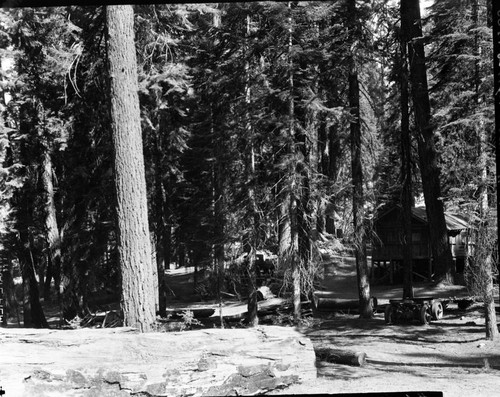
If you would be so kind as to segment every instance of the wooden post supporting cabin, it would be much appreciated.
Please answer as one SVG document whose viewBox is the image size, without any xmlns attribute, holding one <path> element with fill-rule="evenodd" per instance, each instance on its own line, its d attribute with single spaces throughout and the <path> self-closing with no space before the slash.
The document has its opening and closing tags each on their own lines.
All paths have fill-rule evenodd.
<svg viewBox="0 0 500 397">
<path fill-rule="evenodd" d="M 429 280 L 430 281 L 432 281 L 432 258 L 429 256 L 428 268 Z"/>
<path fill-rule="evenodd" d="M 391 285 L 394 284 L 394 261 L 391 259 L 389 262 L 389 281 Z"/>
</svg>

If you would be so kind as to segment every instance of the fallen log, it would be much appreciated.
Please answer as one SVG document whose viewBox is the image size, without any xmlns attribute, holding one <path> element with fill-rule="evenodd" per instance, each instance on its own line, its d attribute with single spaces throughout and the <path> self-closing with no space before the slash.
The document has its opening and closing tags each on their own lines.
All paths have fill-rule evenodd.
<svg viewBox="0 0 500 397">
<path fill-rule="evenodd" d="M 327 292 L 319 291 L 315 291 L 313 294 L 313 306 L 315 310 L 320 311 L 348 312 L 351 313 L 359 313 L 359 300 L 345 299 L 333 297 L 331 293 Z M 377 298 L 373 297 L 369 299 L 372 306 L 373 311 L 376 311 L 378 303 Z"/>
<path fill-rule="evenodd" d="M 10 330 L 3 334 L 0 364 L 2 371 L 2 385 L 9 394 L 36 396 L 51 395 L 80 396 L 83 389 L 88 395 L 111 396 L 152 395 L 156 396 L 259 395 L 302 381 L 311 381 L 316 378 L 315 355 L 311 341 L 299 332 L 290 327 L 267 326 L 250 329 L 207 329 L 185 332 L 140 334 L 127 328 L 78 329 L 73 331 L 45 330 Z"/>
<path fill-rule="evenodd" d="M 348 350 L 325 348 L 320 348 L 316 350 L 316 356 L 318 361 L 324 361 L 332 363 L 342 364 L 354 366 L 364 366 L 366 363 L 366 353 Z"/>
</svg>

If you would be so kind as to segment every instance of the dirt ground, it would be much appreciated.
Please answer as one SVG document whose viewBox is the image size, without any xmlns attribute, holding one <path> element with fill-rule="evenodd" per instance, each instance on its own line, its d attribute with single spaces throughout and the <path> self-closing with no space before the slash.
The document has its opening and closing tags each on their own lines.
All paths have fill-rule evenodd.
<svg viewBox="0 0 500 397">
<path fill-rule="evenodd" d="M 275 395 L 304 394 L 424 391 L 441 391 L 446 396 L 498 396 L 500 387 L 500 342 L 486 341 L 482 306 L 478 303 L 465 310 L 460 310 L 454 302 L 445 309 L 443 318 L 424 326 L 417 323 L 385 325 L 383 309 L 390 299 L 401 298 L 401 286 L 385 286 L 372 287 L 372 295 L 378 298 L 379 309 L 371 320 L 360 320 L 357 315 L 348 313 L 323 313 L 298 329 L 311 340 L 315 349 L 327 347 L 351 350 L 367 354 L 366 366 L 358 367 L 316 361 L 317 379 L 294 385 L 282 390 L 275 390 L 269 393 Z M 337 264 L 333 272 L 325 277 L 323 284 L 324 289 L 331 292 L 333 297 L 352 299 L 357 297 L 356 278 L 352 259 L 346 259 Z M 415 285 L 415 296 L 447 298 L 468 296 L 466 289 L 459 286 L 445 287 L 424 283 Z M 11 339 L 16 332 L 12 325 L 8 330 Z M 24 331 L 19 328 L 19 340 L 23 340 Z M 178 335 L 182 342 L 183 331 Z M 229 305 L 225 310 L 233 310 Z M 149 356 L 145 352 L 144 361 Z M 59 348 L 64 349 L 64 342 Z M 23 359 L 16 356 L 16 360 Z"/>
<path fill-rule="evenodd" d="M 442 319 L 423 326 L 417 323 L 389 325 L 385 324 L 383 309 L 390 299 L 401 298 L 402 286 L 379 285 L 372 288 L 372 295 L 378 298 L 379 310 L 371 320 L 360 319 L 357 315 L 341 314 L 326 314 L 313 326 L 302 331 L 313 341 L 315 349 L 326 347 L 347 349 L 367 353 L 366 366 L 358 367 L 320 362 L 316 362 L 318 379 L 310 384 L 293 385 L 287 390 L 271 394 L 350 393 L 424 391 L 441 391 L 446 396 L 500 396 L 500 341 L 493 342 L 485 340 L 485 329 L 482 305 L 477 303 L 465 310 L 460 310 L 456 303 L 450 303 Z M 352 258 L 339 263 L 334 270 L 334 274 L 325 277 L 324 286 L 337 298 L 356 298 L 356 277 Z M 415 285 L 415 297 L 426 297 L 447 298 L 468 296 L 467 290 L 460 286 L 437 286 L 426 282 Z M 500 316 L 496 316 L 500 325 Z M 498 312 L 498 295 L 496 299 Z"/>
<path fill-rule="evenodd" d="M 465 312 L 460 310 L 454 305 L 450 305 L 442 320 L 424 326 L 416 324 L 386 325 L 383 313 L 377 313 L 372 320 L 363 320 L 354 315 L 339 315 L 326 318 L 319 324 L 309 329 L 305 329 L 304 333 L 312 340 L 315 349 L 326 347 L 347 349 L 366 353 L 367 361 L 365 367 L 355 367 L 324 362 L 316 362 L 318 379 L 310 384 L 293 385 L 284 392 L 276 392 L 271 394 L 289 393 L 294 394 L 328 393 L 398 392 L 409 391 L 441 391 L 446 396 L 498 396 L 500 384 L 500 342 L 485 341 L 484 320 L 480 308 L 476 305 Z"/>
</svg>

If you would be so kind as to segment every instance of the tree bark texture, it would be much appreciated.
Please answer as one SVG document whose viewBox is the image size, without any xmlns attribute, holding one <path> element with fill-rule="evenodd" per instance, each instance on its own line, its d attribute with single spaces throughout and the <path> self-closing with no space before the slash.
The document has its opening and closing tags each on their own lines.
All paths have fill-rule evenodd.
<svg viewBox="0 0 500 397">
<path fill-rule="evenodd" d="M 137 328 L 142 332 L 150 331 L 155 319 L 155 297 L 150 239 L 149 234 L 146 188 L 138 95 L 137 68 L 133 24 L 133 8 L 129 5 L 107 7 L 108 47 L 108 56 L 110 76 L 111 104 L 111 114 L 114 152 L 114 166 L 117 201 L 118 235 L 118 254 L 122 279 L 122 306 L 125 325 Z"/>
<path fill-rule="evenodd" d="M 349 56 L 349 96 L 351 147 L 351 161 L 353 192 L 353 219 L 357 276 L 358 291 L 360 310 L 360 317 L 367 318 L 372 317 L 373 313 L 370 303 L 370 291 L 369 276 L 367 258 L 367 239 L 364 221 L 364 203 L 363 180 L 362 159 L 361 136 L 360 95 L 358 76 L 356 64 L 353 52 Z M 354 1 L 350 1 L 348 5 L 349 20 L 348 22 L 351 39 L 353 41 L 356 34 L 356 6 Z"/>
<path fill-rule="evenodd" d="M 31 364 L 22 364 L 21 360 L 13 366 L 10 354 L 1 354 L 2 383 L 6 390 L 6 396 L 44 396 L 49 388 L 53 395 L 71 396 L 82 395 L 82 388 L 90 395 L 101 396 L 185 396 L 190 395 L 203 396 L 268 395 L 272 390 L 283 389 L 294 383 L 312 383 L 316 379 L 315 354 L 311 340 L 292 327 L 265 326 L 257 329 L 203 329 L 180 333 L 174 332 L 151 333 L 138 335 L 130 332 L 125 328 L 106 328 L 91 333 L 84 329 L 65 331 L 63 345 L 72 347 L 70 351 L 55 344 L 61 339 L 40 331 L 24 334 L 22 344 L 10 335 L 2 338 L 2 351 L 15 351 L 17 356 L 31 359 L 40 357 L 44 358 L 43 370 Z M 56 355 L 58 360 L 49 360 Z M 143 356 L 147 351 L 147 359 Z"/>
<path fill-rule="evenodd" d="M 245 118 L 245 128 L 247 145 L 246 146 L 247 151 L 246 156 L 246 176 L 248 189 L 247 192 L 249 213 L 249 220 L 251 224 L 248 238 L 250 248 L 248 266 L 248 271 L 250 282 L 248 297 L 248 313 L 247 322 L 249 326 L 256 327 L 259 322 L 258 315 L 257 292 L 257 271 L 255 262 L 257 246 L 259 238 L 259 226 L 258 211 L 256 197 L 256 176 L 255 161 L 254 132 L 251 121 L 250 109 L 251 105 L 250 66 L 248 58 L 245 64 L 245 101 L 246 105 Z M 251 22 L 250 15 L 246 16 L 246 40 L 249 40 Z M 245 50 L 248 51 L 248 44 Z"/>
<path fill-rule="evenodd" d="M 405 31 L 402 31 L 401 39 L 400 72 L 400 81 L 401 129 L 401 180 L 402 190 L 401 194 L 402 216 L 402 243 L 403 265 L 403 299 L 414 297 L 413 291 L 412 228 L 412 178 L 411 155 L 411 139 L 410 130 L 409 107 L 408 67 L 407 62 L 407 44 L 408 38 Z"/>
<path fill-rule="evenodd" d="M 45 279 L 46 287 L 45 292 L 49 292 L 51 279 L 54 274 L 61 274 L 62 270 L 61 257 L 61 246 L 60 235 L 56 215 L 56 210 L 54 197 L 53 174 L 53 169 L 52 165 L 51 154 L 49 150 L 45 149 L 42 160 L 42 180 L 44 196 L 45 227 L 46 239 L 49 251 L 49 262 L 47 268 L 46 281 Z M 62 285 L 56 285 L 60 297 Z M 58 280 L 61 280 L 61 277 L 54 277 Z M 44 294 L 46 299 L 49 294 Z"/>
<path fill-rule="evenodd" d="M 226 223 L 224 199 L 224 182 L 225 176 L 223 154 L 224 149 L 223 142 L 215 140 L 215 161 L 213 167 L 213 204 L 214 210 L 213 214 L 214 224 L 214 232 L 215 240 L 213 244 L 213 254 L 215 270 L 217 275 L 217 297 L 220 307 L 222 307 L 222 297 L 221 292 L 224 282 L 225 235 L 225 225 Z M 220 135 L 215 133 L 215 122 L 214 118 L 217 111 L 213 105 L 211 111 L 211 135 L 215 137 Z M 222 316 L 221 318 L 221 327 L 223 327 Z"/>
<path fill-rule="evenodd" d="M 488 26 L 492 27 L 494 39 L 500 37 L 500 3 L 495 1 L 494 2 L 486 1 L 489 7 L 488 12 Z M 494 85 L 494 107 L 496 120 L 500 120 L 500 60 L 497 55 L 494 59 L 493 65 Z M 500 158 L 497 149 L 495 154 L 496 164 L 495 168 L 496 178 L 495 188 L 496 188 L 497 195 L 500 190 L 500 181 L 499 177 L 500 173 Z M 500 123 L 496 122 L 494 130 L 495 136 L 494 140 L 496 148 L 500 147 Z M 500 40 L 496 39 L 493 42 L 493 54 L 500 54 Z M 497 216 L 497 225 L 500 224 L 500 201 L 497 196 L 496 202 Z M 497 273 L 498 287 L 500 291 L 500 261 L 497 261 Z M 500 230 L 496 230 L 498 234 Z"/>
<path fill-rule="evenodd" d="M 494 298 L 494 289 L 495 289 L 493 281 L 494 267 L 499 265 L 494 263 L 493 257 L 490 253 L 482 265 L 485 269 L 485 273 L 483 292 L 483 304 L 485 312 L 485 324 L 486 338 L 490 340 L 498 339 L 499 333 L 497 322 L 495 299 Z"/>
<path fill-rule="evenodd" d="M 27 196 L 21 199 L 23 200 L 21 219 L 21 226 L 19 229 L 19 243 L 20 261 L 23 285 L 23 317 L 24 327 L 29 328 L 49 328 L 39 297 L 39 287 L 36 279 L 35 260 L 31 249 L 32 243 L 28 227 L 32 222 L 29 215 L 30 207 Z"/>
<path fill-rule="evenodd" d="M 299 194 L 296 194 L 301 190 L 301 186 L 298 186 L 296 175 L 297 170 L 296 159 L 293 162 L 293 167 L 289 167 L 290 194 L 291 194 L 289 206 L 290 222 L 290 234 L 291 238 L 290 255 L 293 291 L 292 294 L 294 323 L 298 323 L 301 316 L 301 303 L 300 262 L 298 221 L 299 223 L 298 208 L 299 202 L 298 200 Z M 289 24 L 288 33 L 289 33 L 288 48 L 288 63 L 289 103 L 289 139 L 295 143 L 295 121 L 294 78 L 293 45 L 293 27 L 294 23 L 293 14 L 293 6 L 292 2 L 288 2 L 289 16 L 288 20 Z M 295 154 L 296 149 L 294 144 L 291 153 Z"/>
<path fill-rule="evenodd" d="M 479 194 L 479 211 L 482 217 L 487 213 L 489 207 L 488 192 L 488 182 L 487 151 L 488 143 L 487 134 L 482 118 L 475 124 L 475 128 L 478 141 L 478 156 L 480 173 Z M 478 0 L 472 0 L 472 16 L 474 24 L 474 55 L 476 59 L 474 63 L 474 87 L 476 107 L 480 108 L 486 99 L 481 97 L 480 92 L 481 77 L 480 70 L 480 64 L 481 48 L 479 44 L 478 29 L 480 28 L 479 19 L 479 4 Z"/>
<path fill-rule="evenodd" d="M 154 133 L 154 161 L 155 165 L 154 176 L 154 186 L 155 188 L 154 201 L 157 213 L 161 214 L 160 218 L 152 221 L 156 225 L 155 230 L 155 242 L 156 262 L 158 286 L 158 311 L 163 314 L 166 308 L 166 302 L 167 290 L 165 280 L 165 271 L 171 261 L 171 209 L 169 192 L 170 184 L 165 179 L 168 174 L 163 164 L 163 156 L 161 135 L 157 129 Z"/>
<path fill-rule="evenodd" d="M 408 55 L 410 70 L 411 93 L 415 116 L 416 138 L 418 146 L 419 162 L 430 235 L 431 249 L 436 281 L 449 283 L 453 283 L 453 263 L 444 215 L 444 207 L 441 195 L 440 172 L 438 164 L 438 154 L 435 147 L 434 138 L 434 127 L 432 123 L 426 71 L 425 54 L 422 39 L 420 8 L 419 0 L 401 0 L 401 9 L 402 29 L 408 38 Z"/>
</svg>

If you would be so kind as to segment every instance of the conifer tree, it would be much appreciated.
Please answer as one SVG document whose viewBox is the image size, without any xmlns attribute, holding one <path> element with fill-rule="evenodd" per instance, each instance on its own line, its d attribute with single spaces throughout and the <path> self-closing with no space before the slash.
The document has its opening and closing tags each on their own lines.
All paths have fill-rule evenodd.
<svg viewBox="0 0 500 397">
<path fill-rule="evenodd" d="M 122 285 L 122 298 L 121 302 L 125 325 L 135 327 L 144 332 L 152 330 L 155 317 L 155 294 L 147 209 L 146 189 L 140 119 L 139 101 L 137 93 L 137 66 L 134 42 L 133 17 L 133 6 L 108 6 L 106 12 L 108 34 L 107 38 L 111 96 L 111 114 L 114 149 L 114 163 L 117 203 L 118 233 L 118 257 L 121 271 Z"/>
<path fill-rule="evenodd" d="M 418 145 L 419 161 L 427 215 L 429 223 L 430 238 L 432 257 L 436 280 L 442 282 L 453 283 L 453 263 L 444 215 L 444 205 L 442 200 L 440 174 L 438 163 L 439 156 L 434 143 L 434 128 L 432 124 L 430 102 L 427 81 L 427 72 L 422 33 L 420 11 L 420 4 L 418 0 L 401 1 L 401 15 L 402 35 L 408 39 L 408 53 L 411 87 L 412 102 L 414 107 L 415 121 L 415 132 Z"/>
</svg>

